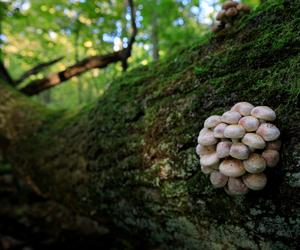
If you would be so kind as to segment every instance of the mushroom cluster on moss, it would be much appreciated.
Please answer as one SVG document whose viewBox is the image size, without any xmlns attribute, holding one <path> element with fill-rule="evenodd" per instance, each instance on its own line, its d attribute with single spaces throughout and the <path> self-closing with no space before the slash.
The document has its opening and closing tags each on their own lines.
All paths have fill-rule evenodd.
<svg viewBox="0 0 300 250">
<path fill-rule="evenodd" d="M 245 4 L 236 2 L 237 1 L 227 1 L 222 5 L 222 8 L 217 14 L 215 19 L 219 22 L 213 27 L 212 31 L 216 33 L 222 30 L 225 30 L 231 27 L 236 19 L 238 17 L 248 13 L 251 11 L 251 7 Z"/>
<path fill-rule="evenodd" d="M 220 115 L 213 115 L 207 118 L 204 123 L 204 127 L 200 132 L 198 138 L 198 144 L 196 148 L 196 152 L 200 158 L 200 163 L 202 172 L 210 175 L 210 181 L 215 188 L 220 188 L 224 187 L 226 192 L 230 195 L 237 195 L 246 194 L 249 190 L 260 190 L 264 188 L 267 182 L 267 178 L 263 172 L 268 167 L 275 167 L 279 160 L 279 152 L 281 145 L 279 138 L 280 132 L 278 128 L 272 123 L 276 118 L 276 113 L 270 108 L 266 106 L 259 106 L 255 107 L 251 104 L 247 102 L 239 102 L 233 106 L 230 110 Z"/>
</svg>

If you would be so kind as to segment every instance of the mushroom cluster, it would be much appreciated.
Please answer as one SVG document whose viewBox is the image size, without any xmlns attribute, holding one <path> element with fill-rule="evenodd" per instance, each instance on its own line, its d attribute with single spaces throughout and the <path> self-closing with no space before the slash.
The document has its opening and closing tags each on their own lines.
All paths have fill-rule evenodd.
<svg viewBox="0 0 300 250">
<path fill-rule="evenodd" d="M 242 3 L 239 3 L 235 1 L 226 1 L 222 6 L 222 10 L 217 13 L 216 18 L 216 20 L 219 22 L 213 27 L 212 31 L 216 33 L 222 30 L 225 30 L 231 27 L 238 16 L 241 16 L 250 12 L 251 10 L 250 6 L 247 5 Z"/>
<path fill-rule="evenodd" d="M 239 102 L 233 106 L 230 110 L 221 115 L 213 115 L 207 118 L 204 123 L 204 127 L 200 132 L 198 138 L 198 144 L 196 148 L 196 152 L 200 158 L 201 171 L 205 174 L 210 174 L 210 180 L 214 188 L 219 188 L 224 187 L 226 192 L 230 195 L 238 195 L 245 194 L 250 190 L 260 190 L 264 188 L 267 182 L 267 176 L 262 172 L 268 167 L 275 167 L 279 160 L 279 152 L 281 145 L 279 138 L 280 132 L 278 128 L 272 123 L 276 118 L 275 112 L 270 108 L 266 106 L 259 106 L 255 107 L 251 104 L 247 102 Z"/>
</svg>

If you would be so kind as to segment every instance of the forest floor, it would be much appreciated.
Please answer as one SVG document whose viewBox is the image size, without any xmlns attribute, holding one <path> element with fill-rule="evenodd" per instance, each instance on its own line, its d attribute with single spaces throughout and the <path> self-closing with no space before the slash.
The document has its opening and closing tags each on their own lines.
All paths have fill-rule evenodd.
<svg viewBox="0 0 300 250">
<path fill-rule="evenodd" d="M 105 233 L 101 227 L 95 222 L 85 217 L 79 216 L 55 202 L 43 198 L 37 195 L 31 190 L 29 186 L 9 171 L 5 171 L 5 173 L 0 173 L 0 243 L 0 250 L 7 250 L 22 249 L 30 250 L 41 249 L 45 250 L 50 249 L 114 249 L 116 244 L 109 235 Z"/>
</svg>

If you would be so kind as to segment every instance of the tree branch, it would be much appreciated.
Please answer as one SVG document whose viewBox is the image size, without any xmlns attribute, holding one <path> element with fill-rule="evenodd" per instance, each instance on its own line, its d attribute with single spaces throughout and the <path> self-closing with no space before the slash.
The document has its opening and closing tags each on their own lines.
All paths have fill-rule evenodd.
<svg viewBox="0 0 300 250">
<path fill-rule="evenodd" d="M 109 64 L 114 63 L 121 61 L 122 63 L 123 70 L 126 70 L 128 66 L 127 60 L 131 55 L 132 48 L 137 34 L 137 29 L 135 15 L 135 10 L 133 0 L 128 0 L 129 7 L 130 7 L 132 31 L 127 48 L 117 52 L 110 53 L 110 54 L 94 56 L 86 58 L 81 61 L 70 66 L 64 70 L 53 74 L 45 78 L 33 81 L 19 91 L 23 93 L 30 96 L 38 94 L 43 91 L 47 89 L 51 88 L 64 82 L 75 76 L 78 76 L 94 68 L 106 68 Z"/>
<path fill-rule="evenodd" d="M 23 93 L 30 96 L 35 95 L 45 90 L 55 86 L 64 82 L 75 76 L 78 76 L 87 71 L 96 68 L 103 68 L 107 66 L 111 63 L 113 63 L 121 60 L 123 51 L 119 51 L 121 52 L 116 52 L 102 56 L 97 56 L 89 57 L 69 67 L 62 71 L 53 74 L 45 78 L 37 80 L 32 81 L 31 83 L 20 90 Z"/>
<path fill-rule="evenodd" d="M 126 56 L 127 58 L 130 57 L 132 49 L 133 44 L 134 44 L 137 33 L 138 32 L 137 29 L 135 15 L 135 10 L 133 2 L 133 0 L 128 0 L 128 1 L 130 8 L 131 19 L 132 33 L 129 41 L 128 46 L 126 49 Z"/>
<path fill-rule="evenodd" d="M 58 58 L 57 58 L 48 62 L 41 63 L 35 66 L 29 70 L 24 73 L 20 78 L 14 81 L 14 84 L 17 85 L 19 84 L 25 80 L 32 75 L 34 75 L 40 72 L 46 68 L 62 60 L 65 57 L 60 57 Z"/>
</svg>

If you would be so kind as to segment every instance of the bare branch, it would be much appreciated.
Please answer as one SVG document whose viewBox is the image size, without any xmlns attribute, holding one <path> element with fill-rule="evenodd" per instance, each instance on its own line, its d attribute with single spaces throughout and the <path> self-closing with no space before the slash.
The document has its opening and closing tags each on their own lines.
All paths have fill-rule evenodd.
<svg viewBox="0 0 300 250">
<path fill-rule="evenodd" d="M 25 80 L 29 77 L 33 75 L 37 74 L 46 68 L 53 65 L 54 64 L 62 60 L 65 57 L 60 57 L 58 58 L 57 58 L 48 62 L 41 63 L 35 66 L 29 70 L 24 73 L 20 78 L 14 81 L 14 84 L 17 85 L 24 81 Z"/>
<path fill-rule="evenodd" d="M 123 51 L 118 51 L 120 52 L 116 52 L 102 56 L 95 56 L 84 59 L 62 71 L 51 75 L 45 78 L 33 81 L 28 85 L 21 89 L 23 93 L 30 96 L 35 95 L 45 90 L 55 86 L 61 83 L 66 81 L 75 76 L 78 76 L 87 71 L 96 68 L 103 68 L 108 66 L 109 64 L 123 60 L 122 59 L 122 55 Z"/>
</svg>

